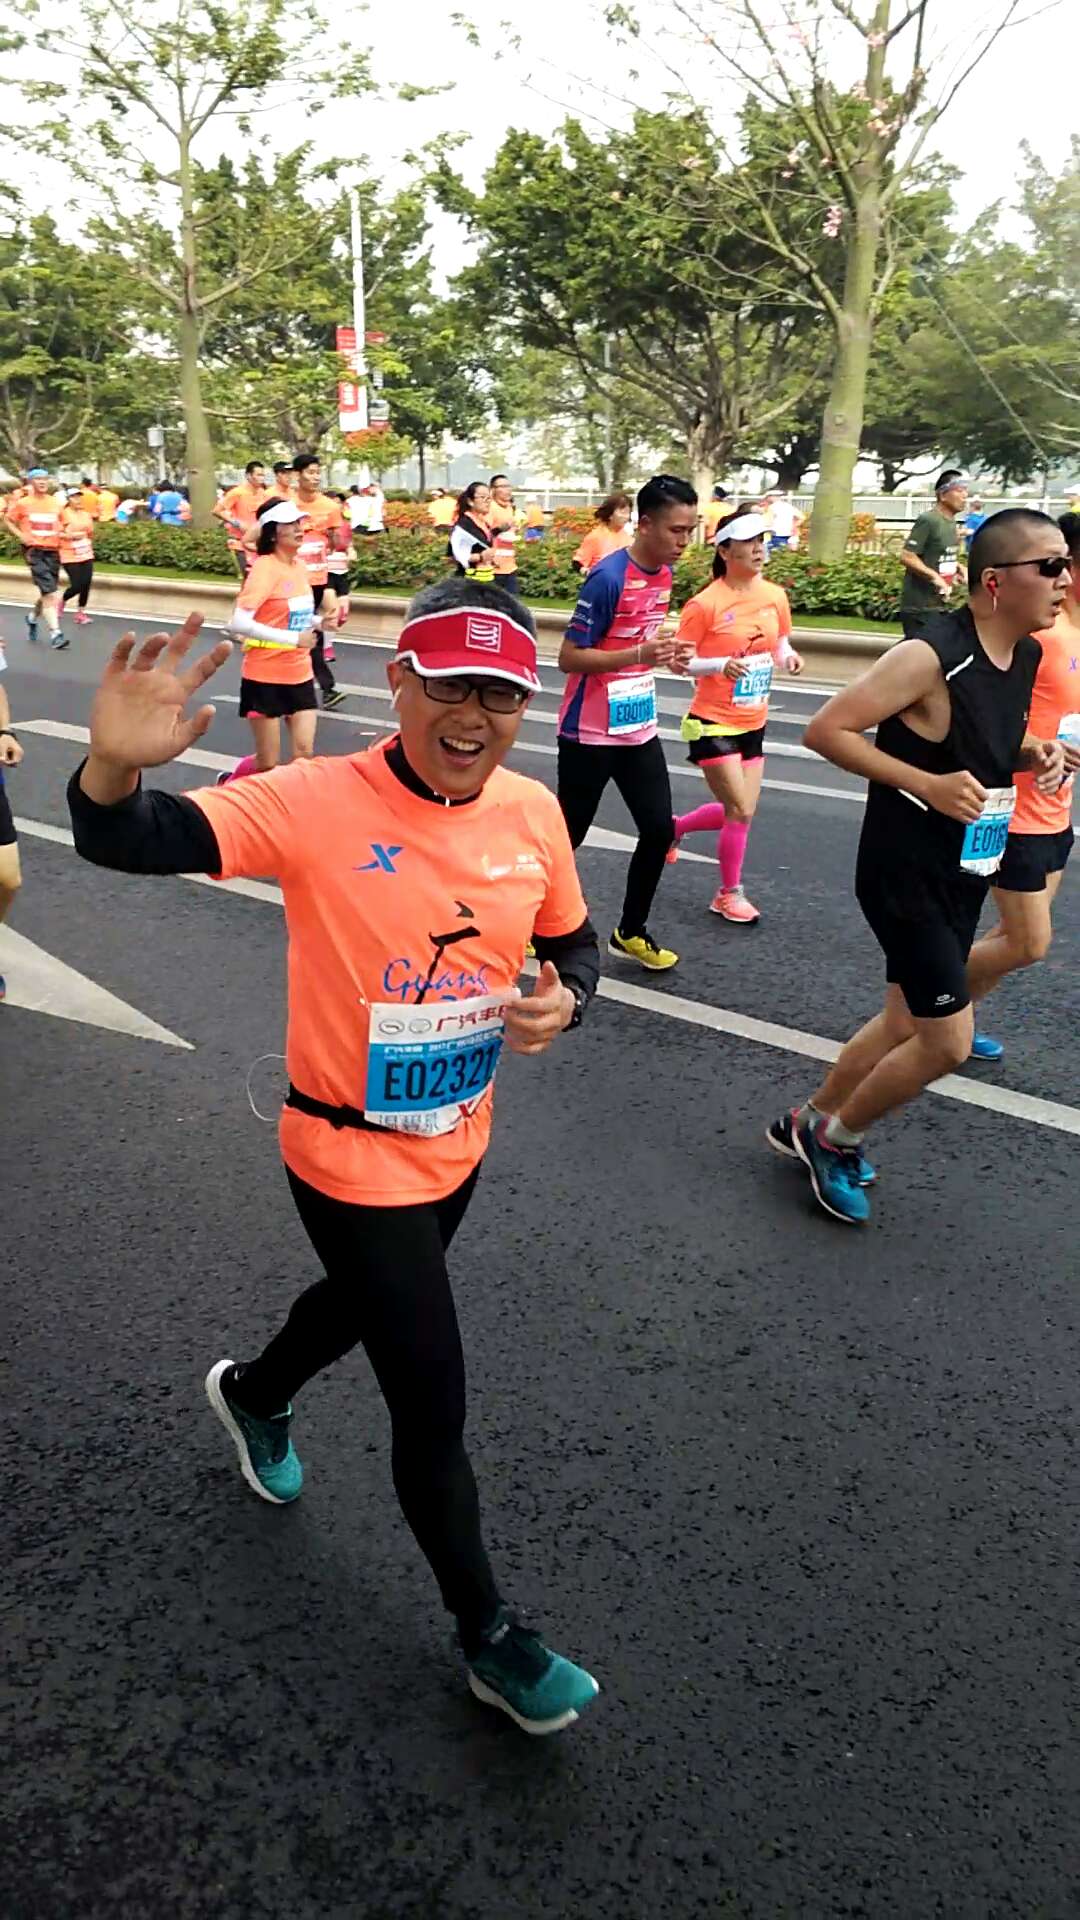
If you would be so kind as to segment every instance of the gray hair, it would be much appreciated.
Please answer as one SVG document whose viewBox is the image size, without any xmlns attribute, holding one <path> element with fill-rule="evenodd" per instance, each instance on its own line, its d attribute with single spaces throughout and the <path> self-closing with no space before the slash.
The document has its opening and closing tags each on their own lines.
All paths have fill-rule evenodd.
<svg viewBox="0 0 1080 1920">
<path fill-rule="evenodd" d="M 424 587 L 413 598 L 406 612 L 406 623 L 430 615 L 461 608 L 502 613 L 511 618 L 535 639 L 536 629 L 534 617 L 526 605 L 503 588 L 489 582 L 479 582 L 463 577 L 454 576 Z"/>
</svg>

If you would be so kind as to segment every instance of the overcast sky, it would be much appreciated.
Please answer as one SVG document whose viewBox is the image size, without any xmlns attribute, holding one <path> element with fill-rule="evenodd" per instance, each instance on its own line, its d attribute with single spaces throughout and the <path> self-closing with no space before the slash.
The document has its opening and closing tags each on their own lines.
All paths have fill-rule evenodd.
<svg viewBox="0 0 1080 1920">
<path fill-rule="evenodd" d="M 598 0 L 541 0 L 531 6 L 515 5 L 513 29 L 506 28 L 507 0 L 474 0 L 467 11 L 481 38 L 481 50 L 472 48 L 452 18 L 461 0 L 420 0 L 420 5 L 392 6 L 378 0 L 362 18 L 379 79 L 437 85 L 453 81 L 451 91 L 410 105 L 387 99 L 331 110 L 317 122 L 319 148 L 349 152 L 362 146 L 391 183 L 400 173 L 403 153 L 440 132 L 466 128 L 471 136 L 460 163 L 480 176 L 510 126 L 550 133 L 571 110 L 596 132 L 627 119 L 631 104 L 660 105 L 675 83 L 661 63 L 665 54 L 679 71 L 692 73 L 695 89 L 729 125 L 740 103 L 738 90 L 722 78 L 718 60 L 699 45 L 690 47 L 670 0 L 647 0 L 641 19 L 668 23 L 669 31 L 628 55 L 605 30 Z M 1022 141 L 1031 143 L 1052 172 L 1061 167 L 1071 131 L 1079 127 L 1073 79 L 1080 66 L 1080 8 L 1062 0 L 1005 34 L 957 96 L 933 139 L 962 177 L 953 189 L 964 225 L 996 199 L 1013 199 Z M 981 27 L 999 18 L 1008 0 L 963 6 L 930 0 L 928 41 L 940 60 L 932 70 L 941 83 L 978 41 Z M 454 223 L 439 221 L 435 255 L 442 272 L 452 272 L 464 256 Z M 830 15 L 837 35 L 834 72 L 860 50 L 837 16 Z M 713 0 L 696 0 L 703 15 L 720 22 L 724 9 Z M 1032 16 L 1043 0 L 1029 0 L 1021 12 Z M 778 43 L 791 42 L 791 29 L 780 25 Z"/>
</svg>

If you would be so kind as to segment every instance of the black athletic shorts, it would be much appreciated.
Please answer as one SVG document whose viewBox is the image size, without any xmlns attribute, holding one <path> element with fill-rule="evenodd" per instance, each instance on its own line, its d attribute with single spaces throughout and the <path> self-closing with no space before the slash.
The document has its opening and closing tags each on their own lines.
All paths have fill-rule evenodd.
<svg viewBox="0 0 1080 1920">
<path fill-rule="evenodd" d="M 328 583 L 320 583 L 322 584 L 313 585 L 312 590 L 314 606 L 315 612 L 320 609 Z"/>
<path fill-rule="evenodd" d="M 351 569 L 347 568 L 341 571 L 328 573 L 328 585 L 337 595 L 340 600 L 347 597 L 350 591 L 351 579 Z"/>
<path fill-rule="evenodd" d="M 1070 827 L 1053 834 L 1009 833 L 1001 866 L 991 880 L 992 887 L 1023 893 L 1041 892 L 1048 876 L 1063 870 L 1068 861 L 1074 841 L 1074 832 Z"/>
<path fill-rule="evenodd" d="M 0 846 L 6 846 L 16 843 L 17 837 L 10 805 L 5 786 L 0 779 Z"/>
<path fill-rule="evenodd" d="M 25 551 L 26 557 L 33 581 L 39 593 L 47 597 L 57 592 L 59 585 L 59 550 L 29 546 Z"/>
<path fill-rule="evenodd" d="M 242 676 L 239 707 L 240 717 L 251 715 L 267 718 L 283 718 L 298 712 L 318 708 L 314 678 L 291 684 L 257 681 Z"/>
<path fill-rule="evenodd" d="M 705 736 L 698 740 L 688 743 L 688 758 L 692 764 L 700 765 L 723 758 L 740 755 L 744 761 L 751 761 L 762 757 L 764 753 L 765 726 L 750 732 L 726 735 Z"/>
<path fill-rule="evenodd" d="M 947 874 L 916 867 L 898 868 L 861 850 L 856 872 L 856 899 L 886 958 L 886 982 L 899 986 L 913 1018 L 945 1018 L 966 1008 L 970 1002 L 965 970 L 990 882 L 974 876 Z"/>
</svg>

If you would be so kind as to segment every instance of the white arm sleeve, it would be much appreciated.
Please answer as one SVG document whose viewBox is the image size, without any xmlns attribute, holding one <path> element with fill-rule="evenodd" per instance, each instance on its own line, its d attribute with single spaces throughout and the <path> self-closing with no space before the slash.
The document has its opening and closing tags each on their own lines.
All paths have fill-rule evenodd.
<svg viewBox="0 0 1080 1920">
<path fill-rule="evenodd" d="M 450 534 L 450 546 L 453 557 L 460 566 L 467 569 L 480 543 L 461 527 L 455 525 Z"/>
<path fill-rule="evenodd" d="M 283 647 L 295 647 L 300 636 L 292 636 L 285 630 L 258 623 L 249 609 L 235 608 L 225 631 L 236 637 L 262 640 Z M 313 616 L 312 625 L 316 624 L 317 617 Z"/>
<path fill-rule="evenodd" d="M 690 658 L 686 664 L 686 672 L 693 677 L 707 677 L 723 673 L 732 656 L 701 658 L 695 655 Z"/>
<path fill-rule="evenodd" d="M 797 656 L 791 645 L 789 636 L 785 635 L 780 640 L 774 651 L 774 656 L 778 664 L 783 668 L 787 667 Z"/>
</svg>

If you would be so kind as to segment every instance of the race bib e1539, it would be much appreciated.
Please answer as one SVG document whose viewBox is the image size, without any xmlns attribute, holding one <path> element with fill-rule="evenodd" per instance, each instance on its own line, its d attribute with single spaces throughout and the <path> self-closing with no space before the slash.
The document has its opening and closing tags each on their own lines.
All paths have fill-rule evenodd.
<svg viewBox="0 0 1080 1920">
<path fill-rule="evenodd" d="M 734 685 L 733 705 L 737 707 L 749 707 L 758 705 L 768 698 L 771 689 L 773 673 L 773 659 L 771 654 L 751 657 L 746 670 Z"/>
</svg>

